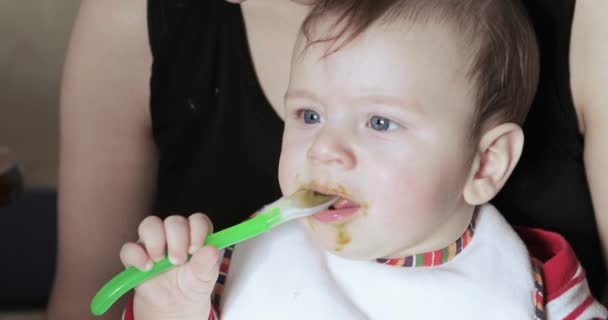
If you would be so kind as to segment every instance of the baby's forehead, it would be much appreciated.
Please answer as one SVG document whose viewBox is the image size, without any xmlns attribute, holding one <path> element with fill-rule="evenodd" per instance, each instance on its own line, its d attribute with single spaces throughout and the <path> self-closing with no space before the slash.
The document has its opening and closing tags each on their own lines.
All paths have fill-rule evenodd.
<svg viewBox="0 0 608 320">
<path fill-rule="evenodd" d="M 414 106 L 423 111 L 441 111 L 446 105 L 453 110 L 467 110 L 473 106 L 474 83 L 467 75 L 469 65 L 462 51 L 462 45 L 445 26 L 420 24 L 407 26 L 389 25 L 374 26 L 342 46 L 337 48 L 332 42 L 309 42 L 303 34 L 299 40 L 299 48 L 295 52 L 289 89 L 310 91 L 317 97 L 335 98 L 338 104 L 349 101 L 356 105 L 395 105 L 399 103 L 387 103 L 385 97 L 395 97 L 404 102 L 403 105 Z"/>
</svg>

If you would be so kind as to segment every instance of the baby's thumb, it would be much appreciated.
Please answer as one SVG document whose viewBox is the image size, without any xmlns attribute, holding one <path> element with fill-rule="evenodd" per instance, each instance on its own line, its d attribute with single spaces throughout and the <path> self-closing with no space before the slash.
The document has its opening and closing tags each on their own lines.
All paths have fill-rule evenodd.
<svg viewBox="0 0 608 320">
<path fill-rule="evenodd" d="M 217 261 L 219 256 L 219 251 L 215 248 L 210 246 L 206 246 L 201 248 L 194 253 L 188 263 L 188 267 L 192 282 L 192 290 L 200 294 L 211 294 L 217 280 L 219 270 Z"/>
</svg>

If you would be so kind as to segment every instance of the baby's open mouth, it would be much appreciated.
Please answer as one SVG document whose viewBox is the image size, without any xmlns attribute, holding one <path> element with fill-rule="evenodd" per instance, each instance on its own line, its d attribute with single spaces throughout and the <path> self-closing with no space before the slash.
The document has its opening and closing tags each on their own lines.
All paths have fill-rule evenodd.
<svg viewBox="0 0 608 320">
<path fill-rule="evenodd" d="M 329 210 L 339 210 L 353 208 L 359 208 L 360 206 L 359 204 L 351 200 L 344 198 L 340 197 L 333 205 L 329 207 Z"/>
<path fill-rule="evenodd" d="M 336 190 L 318 187 L 309 189 L 312 191 L 319 194 L 331 196 L 338 196 L 339 198 L 336 203 L 335 203 L 327 209 L 311 216 L 312 218 L 320 222 L 327 223 L 342 223 L 354 217 L 361 207 L 361 205 L 353 200 L 352 200 L 345 194 Z"/>
</svg>

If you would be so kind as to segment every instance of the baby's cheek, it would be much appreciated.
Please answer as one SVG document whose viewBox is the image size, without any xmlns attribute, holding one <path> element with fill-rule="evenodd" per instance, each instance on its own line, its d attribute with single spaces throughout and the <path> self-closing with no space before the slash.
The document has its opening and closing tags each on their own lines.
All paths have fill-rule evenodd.
<svg viewBox="0 0 608 320">
<path fill-rule="evenodd" d="M 290 191 L 294 189 L 294 183 L 293 178 L 290 178 L 291 176 L 287 167 L 285 166 L 281 166 L 279 170 L 279 183 L 282 194 L 286 195 L 290 193 Z"/>
<path fill-rule="evenodd" d="M 438 191 L 437 187 L 437 183 L 435 179 L 429 179 L 427 174 L 413 172 L 413 173 L 396 177 L 397 180 L 387 188 L 378 188 L 378 195 L 375 206 L 382 212 L 378 214 L 384 217 L 385 223 L 391 224 L 396 223 L 402 225 L 410 225 L 415 226 L 431 212 L 437 210 L 441 201 L 441 196 Z"/>
<path fill-rule="evenodd" d="M 292 175 L 290 167 L 289 160 L 286 154 L 282 153 L 280 158 L 278 172 L 278 177 L 281 190 L 284 194 L 290 188 L 293 183 L 293 178 L 289 179 Z"/>
<path fill-rule="evenodd" d="M 290 194 L 298 190 L 305 181 L 302 181 L 301 176 L 301 172 L 298 170 L 303 170 L 303 164 L 297 162 L 298 157 L 294 156 L 292 151 L 289 149 L 285 149 L 281 154 L 278 171 L 278 175 L 280 187 L 283 194 Z"/>
</svg>

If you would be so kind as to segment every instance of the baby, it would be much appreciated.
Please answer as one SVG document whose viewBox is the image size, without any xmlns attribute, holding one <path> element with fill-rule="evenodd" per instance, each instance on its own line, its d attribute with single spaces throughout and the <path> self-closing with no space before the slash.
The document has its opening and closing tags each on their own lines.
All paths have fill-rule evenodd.
<svg viewBox="0 0 608 320">
<path fill-rule="evenodd" d="M 124 319 L 192 319 L 215 318 L 220 308 L 224 319 L 544 319 L 586 319 L 606 317 L 606 310 L 591 297 L 582 270 L 568 245 L 556 234 L 533 229 L 513 230 L 489 202 L 497 194 L 517 164 L 524 141 L 521 125 L 534 97 L 538 74 L 538 54 L 533 30 L 518 0 L 476 0 L 323 0 L 314 5 L 302 28 L 293 55 L 290 83 L 285 96 L 285 126 L 279 170 L 280 185 L 285 195 L 304 189 L 341 197 L 334 207 L 246 242 L 227 252 L 216 293 L 222 295 L 222 306 L 213 306 L 211 297 L 218 277 L 218 250 L 201 244 L 212 229 L 210 221 L 201 213 L 188 217 L 172 216 L 163 221 L 155 217 L 146 218 L 139 227 L 140 243 L 126 243 L 121 252 L 122 263 L 146 270 L 166 253 L 177 267 L 137 287 Z M 538 254 L 544 261 L 529 258 Z"/>
</svg>

